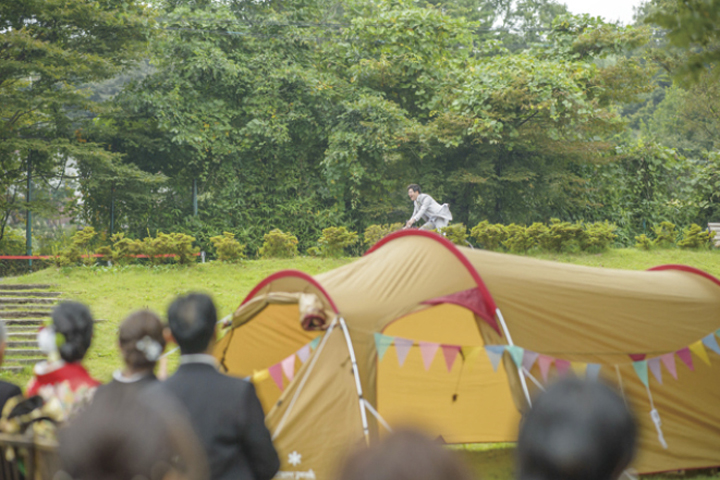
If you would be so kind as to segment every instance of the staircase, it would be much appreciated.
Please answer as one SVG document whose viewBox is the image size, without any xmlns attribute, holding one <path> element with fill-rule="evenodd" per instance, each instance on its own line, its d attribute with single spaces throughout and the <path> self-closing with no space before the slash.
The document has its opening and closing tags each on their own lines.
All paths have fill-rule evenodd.
<svg viewBox="0 0 720 480">
<path fill-rule="evenodd" d="M 8 371 L 19 371 L 28 365 L 33 365 L 38 362 L 45 359 L 45 355 L 38 349 L 36 334 L 41 325 L 49 320 L 51 311 L 54 306 L 59 300 L 61 292 L 51 291 L 53 285 L 39 284 L 28 284 L 6 285 L 0 284 L 0 318 L 4 321 L 8 335 L 5 352 L 4 361 L 0 370 Z"/>
</svg>

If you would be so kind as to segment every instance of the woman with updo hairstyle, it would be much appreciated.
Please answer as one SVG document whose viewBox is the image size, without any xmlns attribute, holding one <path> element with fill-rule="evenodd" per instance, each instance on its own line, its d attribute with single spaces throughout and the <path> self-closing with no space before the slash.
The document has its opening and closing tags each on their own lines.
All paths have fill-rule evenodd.
<svg viewBox="0 0 720 480">
<path fill-rule="evenodd" d="M 141 310 L 131 314 L 121 324 L 119 330 L 119 348 L 125 364 L 124 368 L 115 371 L 111 382 L 99 388 L 94 401 L 99 403 L 111 398 L 115 402 L 123 402 L 127 399 L 133 397 L 141 389 L 158 380 L 153 371 L 165 348 L 164 327 L 159 317 L 151 311 Z"/>
<path fill-rule="evenodd" d="M 48 354 L 48 360 L 36 364 L 34 368 L 34 376 L 27 388 L 26 396 L 40 395 L 46 403 L 53 401 L 59 402 L 59 406 L 67 416 L 72 411 L 75 405 L 90 399 L 100 382 L 94 379 L 80 363 L 90 346 L 93 334 L 93 318 L 88 308 L 81 303 L 69 301 L 58 304 L 51 313 L 52 325 L 41 329 L 38 335 L 39 347 Z"/>
</svg>

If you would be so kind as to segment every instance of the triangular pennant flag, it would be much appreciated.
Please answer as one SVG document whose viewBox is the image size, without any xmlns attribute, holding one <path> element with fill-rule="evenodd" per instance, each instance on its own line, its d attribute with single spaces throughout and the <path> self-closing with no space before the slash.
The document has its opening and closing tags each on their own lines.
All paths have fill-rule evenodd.
<svg viewBox="0 0 720 480">
<path fill-rule="evenodd" d="M 320 342 L 321 336 L 316 336 L 309 344 L 309 345 L 312 350 L 315 350 Z"/>
<path fill-rule="evenodd" d="M 268 368 L 268 372 L 275 383 L 281 391 L 283 390 L 282 369 L 281 363 L 278 363 Z"/>
<path fill-rule="evenodd" d="M 400 338 L 396 337 L 394 342 L 399 365 L 402 367 L 413 344 L 413 340 L 409 339 Z"/>
<path fill-rule="evenodd" d="M 661 356 L 660 358 L 662 362 L 673 378 L 677 380 L 677 374 L 674 353 L 669 353 Z"/>
<path fill-rule="evenodd" d="M 463 358 L 468 370 L 468 372 L 472 370 L 475 361 L 479 355 L 482 347 L 476 346 L 462 346 L 461 350 Z"/>
<path fill-rule="evenodd" d="M 688 346 L 691 351 L 708 365 L 710 365 L 710 361 L 708 357 L 707 353 L 703 345 L 702 339 Z"/>
<path fill-rule="evenodd" d="M 440 345 L 436 343 L 428 342 L 418 342 L 423 360 L 424 365 L 426 370 L 429 370 L 431 364 Z"/>
<path fill-rule="evenodd" d="M 494 371 L 497 372 L 497 369 L 502 357 L 505 347 L 501 345 L 489 345 L 484 347 Z"/>
<path fill-rule="evenodd" d="M 310 355 L 310 345 L 308 344 L 299 349 L 296 353 L 301 362 L 304 363 L 306 362 Z"/>
<path fill-rule="evenodd" d="M 443 345 L 441 346 L 445 360 L 446 366 L 449 373 L 452 370 L 455 360 L 459 352 L 461 347 L 456 345 Z"/>
<path fill-rule="evenodd" d="M 648 364 L 647 360 L 643 360 L 639 361 L 633 362 L 633 366 L 637 375 L 643 384 L 648 388 Z"/>
<path fill-rule="evenodd" d="M 653 375 L 662 386 L 662 379 L 661 366 L 660 361 L 661 363 L 661 357 L 655 357 L 648 360 L 648 366 Z"/>
<path fill-rule="evenodd" d="M 379 362 L 380 360 L 381 362 L 387 350 L 392 343 L 394 337 L 388 336 L 381 333 L 374 333 L 375 343 L 378 355 Z"/>
<path fill-rule="evenodd" d="M 559 376 L 561 376 L 565 374 L 569 369 L 571 365 L 570 361 L 560 359 L 556 359 L 555 362 L 556 368 Z"/>
<path fill-rule="evenodd" d="M 635 362 L 644 360 L 646 358 L 646 354 L 629 354 L 630 358 Z"/>
<path fill-rule="evenodd" d="M 587 364 L 582 362 L 571 362 L 571 369 L 577 377 L 582 377 L 586 374 Z"/>
<path fill-rule="evenodd" d="M 601 369 L 601 365 L 599 364 L 589 363 L 586 368 L 586 378 L 589 380 L 596 381 L 599 377 L 599 373 Z"/>
<path fill-rule="evenodd" d="M 524 348 L 514 345 L 507 345 L 505 348 L 518 368 L 522 366 L 522 362 L 524 353 Z"/>
<path fill-rule="evenodd" d="M 254 371 L 252 377 L 252 382 L 254 383 L 258 383 L 263 381 L 269 378 L 269 374 L 268 369 L 258 371 Z"/>
<path fill-rule="evenodd" d="M 281 362 L 282 368 L 285 375 L 289 382 L 293 382 L 292 381 L 294 377 L 295 363 L 295 354 L 292 354 L 285 359 Z"/>
<path fill-rule="evenodd" d="M 547 378 L 550 367 L 554 361 L 553 357 L 549 357 L 544 355 L 540 355 L 538 359 L 538 365 L 539 365 L 543 381 L 547 382 Z"/>
<path fill-rule="evenodd" d="M 720 346 L 719 346 L 714 334 L 711 333 L 702 339 L 702 343 L 709 349 L 713 351 L 718 354 L 720 354 Z"/>
<path fill-rule="evenodd" d="M 683 349 L 677 351 L 676 353 L 681 360 L 686 364 L 691 371 L 694 371 L 694 368 L 690 351 L 688 347 L 684 347 Z"/>
<path fill-rule="evenodd" d="M 538 353 L 526 350 L 525 349 L 522 361 L 522 367 L 529 372 L 532 368 L 536 360 L 538 359 L 539 355 Z"/>
</svg>

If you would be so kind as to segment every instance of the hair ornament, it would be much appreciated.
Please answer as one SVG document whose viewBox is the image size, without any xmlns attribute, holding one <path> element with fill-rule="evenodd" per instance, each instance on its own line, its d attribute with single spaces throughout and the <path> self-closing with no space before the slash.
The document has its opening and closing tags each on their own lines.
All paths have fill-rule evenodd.
<svg viewBox="0 0 720 480">
<path fill-rule="evenodd" d="M 136 349 L 142 352 L 147 360 L 153 362 L 157 361 L 160 357 L 162 352 L 162 346 L 156 341 L 147 335 L 135 343 Z"/>
</svg>

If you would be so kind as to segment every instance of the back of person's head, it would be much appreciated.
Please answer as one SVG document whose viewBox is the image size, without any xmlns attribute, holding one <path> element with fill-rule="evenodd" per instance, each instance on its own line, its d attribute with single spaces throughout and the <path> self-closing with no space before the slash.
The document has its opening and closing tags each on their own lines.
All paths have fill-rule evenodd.
<svg viewBox="0 0 720 480">
<path fill-rule="evenodd" d="M 521 424 L 517 446 L 519 480 L 616 480 L 629 465 L 634 455 L 637 430 L 635 419 L 620 396 L 608 386 L 598 381 L 588 381 L 569 377 L 553 384 L 533 402 L 533 407 L 525 416 Z"/>
<path fill-rule="evenodd" d="M 151 311 L 141 310 L 131 314 L 121 323 L 118 334 L 120 347 L 126 365 L 134 369 L 142 369 L 153 368 L 162 353 L 166 343 L 163 333 L 164 327 L 159 317 Z"/>
<path fill-rule="evenodd" d="M 341 470 L 337 480 L 468 480 L 472 478 L 468 470 L 454 452 L 446 449 L 419 433 L 405 430 L 391 434 L 376 445 L 359 450 L 349 457 Z"/>
<path fill-rule="evenodd" d="M 168 323 L 172 333 L 181 350 L 181 354 L 189 354 L 202 353 L 206 351 L 215 331 L 217 320 L 217 315 L 215 307 L 210 297 L 204 294 L 193 293 L 178 298 L 171 304 L 168 310 Z"/>
<path fill-rule="evenodd" d="M 162 405 L 154 405 L 145 398 L 128 402 L 117 402 L 109 401 L 93 403 L 74 420 L 58 432 L 60 471 L 54 478 L 73 480 L 167 480 L 171 478 L 181 478 L 189 480 L 205 480 L 207 476 L 207 462 L 202 448 L 189 423 L 168 398 Z"/>
<path fill-rule="evenodd" d="M 63 340 L 58 349 L 61 358 L 67 362 L 76 362 L 82 360 L 90 346 L 93 334 L 93 319 L 89 309 L 83 304 L 76 302 L 69 301 L 58 304 L 53 310 L 51 315 L 55 334 L 62 334 Z"/>
</svg>

